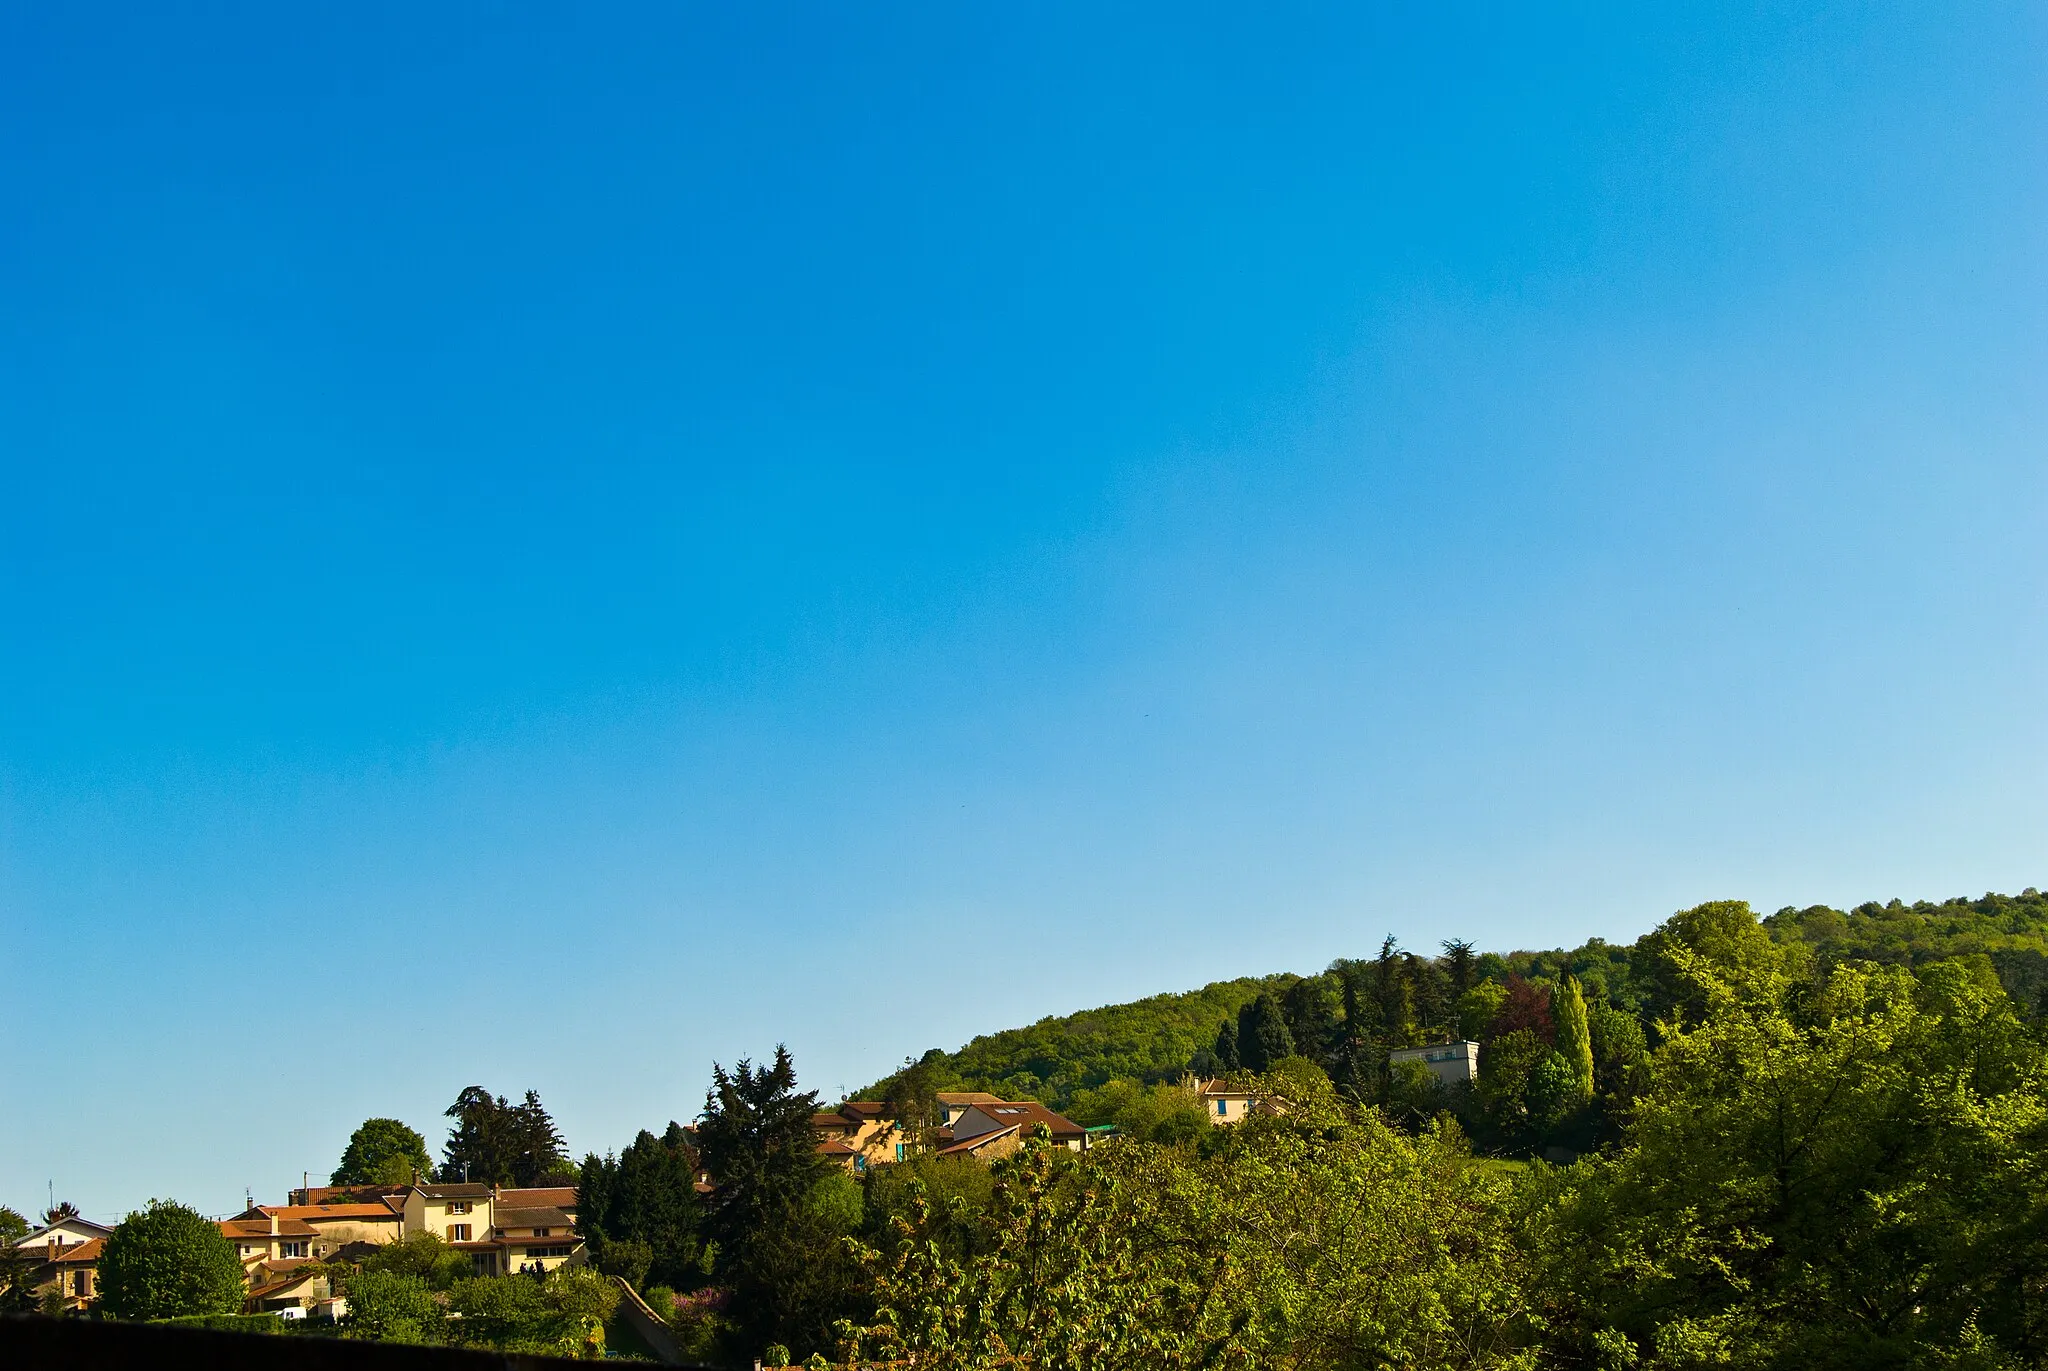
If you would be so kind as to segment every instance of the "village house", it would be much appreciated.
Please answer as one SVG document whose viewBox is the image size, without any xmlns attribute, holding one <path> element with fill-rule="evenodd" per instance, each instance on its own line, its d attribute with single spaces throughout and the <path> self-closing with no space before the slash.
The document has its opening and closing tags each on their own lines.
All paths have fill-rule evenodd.
<svg viewBox="0 0 2048 1371">
<path fill-rule="evenodd" d="M 403 1233 L 430 1232 L 452 1246 L 469 1253 L 480 1275 L 493 1275 L 532 1270 L 551 1270 L 581 1258 L 584 1243 L 574 1230 L 576 1201 L 575 1187 L 499 1188 L 477 1183 L 410 1186 L 403 1200 Z"/>
<path fill-rule="evenodd" d="M 1260 1106 L 1261 1098 L 1254 1090 L 1217 1079 L 1194 1082 L 1192 1088 L 1212 1124 L 1222 1125 L 1240 1123 Z"/>
<path fill-rule="evenodd" d="M 1389 1053 L 1389 1066 L 1407 1062 L 1420 1062 L 1440 1082 L 1446 1085 L 1469 1084 L 1477 1080 L 1480 1044 L 1471 1040 L 1409 1048 L 1397 1049 Z"/>
<path fill-rule="evenodd" d="M 1000 1096 L 978 1091 L 945 1091 L 936 1093 L 936 1099 L 940 1107 L 940 1129 L 950 1128 L 954 1122 L 968 1107 L 979 1104 L 1007 1103 Z"/>
<path fill-rule="evenodd" d="M 881 1101 L 846 1101 L 834 1112 L 813 1114 L 812 1124 L 819 1137 L 819 1151 L 857 1173 L 866 1171 L 869 1166 L 904 1160 L 911 1144 L 899 1121 L 889 1114 L 889 1106 Z"/>
<path fill-rule="evenodd" d="M 38 1294 L 58 1293 L 67 1308 L 79 1308 L 91 1302 L 97 1295 L 97 1264 L 111 1228 L 73 1215 L 43 1226 L 17 1240 L 13 1246 L 27 1254 L 34 1265 L 30 1279 Z"/>
<path fill-rule="evenodd" d="M 940 1131 L 940 1155 L 964 1155 L 989 1160 L 1015 1152 L 1036 1126 L 1046 1126 L 1054 1143 L 1073 1151 L 1084 1151 L 1088 1145 L 1088 1130 L 1034 1101 L 979 1100 L 965 1104 L 949 1126 Z"/>
</svg>

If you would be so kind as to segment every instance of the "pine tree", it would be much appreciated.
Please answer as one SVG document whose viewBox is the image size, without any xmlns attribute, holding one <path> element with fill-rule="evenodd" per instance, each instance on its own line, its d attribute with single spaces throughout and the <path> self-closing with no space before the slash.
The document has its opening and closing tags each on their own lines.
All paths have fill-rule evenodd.
<svg viewBox="0 0 2048 1371">
<path fill-rule="evenodd" d="M 1459 998 L 1472 987 L 1476 974 L 1474 946 L 1468 941 L 1453 938 L 1442 943 L 1445 969 L 1450 979 L 1453 999 Z"/>
<path fill-rule="evenodd" d="M 1284 1010 L 1268 988 L 1241 1011 L 1237 1032 L 1239 1060 L 1245 1069 L 1261 1073 L 1270 1070 L 1273 1064 L 1295 1053 L 1295 1045 L 1286 1023 Z"/>
<path fill-rule="evenodd" d="M 1594 1082 L 1594 1064 L 1588 1016 L 1580 983 L 1575 977 L 1566 975 L 1553 987 L 1551 997 L 1551 1015 L 1556 1035 L 1556 1048 L 1571 1068 L 1578 1100 L 1582 1103 L 1592 1098 Z"/>
<path fill-rule="evenodd" d="M 1306 1056 L 1330 1069 L 1341 1049 L 1343 1033 L 1325 978 L 1312 976 L 1301 979 L 1289 988 L 1282 1002 L 1283 1013 L 1297 1053 Z"/>
<path fill-rule="evenodd" d="M 1227 1018 L 1219 1029 L 1213 1050 L 1215 1056 L 1222 1070 L 1227 1072 L 1239 1070 L 1242 1066 L 1240 1055 L 1236 1022 Z"/>
</svg>

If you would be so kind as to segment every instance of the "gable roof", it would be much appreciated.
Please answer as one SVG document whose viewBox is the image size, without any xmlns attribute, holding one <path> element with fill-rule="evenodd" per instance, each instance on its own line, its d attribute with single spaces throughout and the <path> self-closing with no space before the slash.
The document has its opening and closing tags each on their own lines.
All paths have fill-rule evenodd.
<svg viewBox="0 0 2048 1371">
<path fill-rule="evenodd" d="M 979 1091 L 935 1091 L 935 1097 L 941 1104 L 952 1105 L 967 1105 L 981 1103 L 996 1103 L 1003 1102 L 1001 1096 Z"/>
<path fill-rule="evenodd" d="M 1001 1128 L 1015 1126 L 1028 1130 L 1032 1125 L 1044 1124 L 1056 1140 L 1085 1137 L 1085 1129 L 1035 1101 L 999 1101 L 972 1103 L 951 1127 L 954 1137 L 962 1140 Z"/>
<path fill-rule="evenodd" d="M 513 1228 L 548 1227 L 566 1230 L 573 1226 L 574 1220 L 558 1208 L 546 1206 L 511 1209 L 501 1205 L 494 1210 L 495 1225 L 501 1232 Z"/>
<path fill-rule="evenodd" d="M 1019 1124 L 982 1133 L 939 1149 L 938 1155 L 971 1155 L 998 1142 L 1015 1136 L 1020 1130 Z"/>
<path fill-rule="evenodd" d="M 429 1199 L 475 1199 L 490 1198 L 493 1187 L 482 1183 L 451 1183 L 447 1184 L 417 1185 L 408 1188 Z"/>
<path fill-rule="evenodd" d="M 376 1185 L 356 1185 L 295 1188 L 290 1193 L 300 1205 L 313 1206 L 348 1203 L 373 1203 L 392 1196 L 401 1197 L 412 1188 L 410 1184 L 392 1186 Z"/>
<path fill-rule="evenodd" d="M 52 1260 L 58 1265 L 79 1264 L 92 1264 L 98 1261 L 104 1249 L 106 1240 L 102 1238 L 94 1238 L 85 1242 L 65 1248 Z"/>
<path fill-rule="evenodd" d="M 267 1222 L 268 1216 L 277 1215 L 281 1220 L 290 1219 L 313 1223 L 325 1221 L 362 1221 L 392 1222 L 400 1219 L 401 1214 L 382 1202 L 374 1203 L 311 1205 L 301 1206 L 272 1206 L 258 1205 L 235 1217 L 239 1220 Z"/>
<path fill-rule="evenodd" d="M 564 1210 L 575 1210 L 578 1200 L 578 1188 L 574 1185 L 545 1187 L 504 1188 L 497 1191 L 495 1200 L 499 1204 L 516 1208 L 539 1207 L 552 1207 Z"/>
<path fill-rule="evenodd" d="M 46 1246 L 51 1235 L 63 1236 L 58 1230 L 65 1229 L 90 1235 L 85 1239 L 111 1237 L 113 1226 L 101 1224 L 76 1216 L 55 1223 L 46 1225 L 16 1241 L 16 1247 Z"/>
<path fill-rule="evenodd" d="M 271 1220 L 267 1217 L 253 1220 L 233 1219 L 218 1221 L 218 1226 L 224 1235 L 234 1241 L 266 1240 L 273 1237 L 290 1238 L 307 1238 L 318 1236 L 318 1231 L 302 1220 L 283 1218 L 276 1219 L 276 1232 L 272 1231 Z"/>
</svg>

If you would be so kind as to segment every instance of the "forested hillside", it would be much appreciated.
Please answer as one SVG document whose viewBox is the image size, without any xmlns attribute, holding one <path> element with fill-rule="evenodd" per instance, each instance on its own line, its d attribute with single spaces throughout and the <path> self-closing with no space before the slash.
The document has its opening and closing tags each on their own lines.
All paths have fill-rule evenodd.
<svg viewBox="0 0 2048 1371">
<path fill-rule="evenodd" d="M 924 1063 L 946 1087 L 984 1090 L 1071 1110 L 1083 1094 L 1120 1080 L 1157 1085 L 1222 1067 L 1213 1054 L 1219 1032 L 1268 991 L 1283 1005 L 1291 991 L 1304 1011 L 1287 1017 L 1293 1037 L 1314 1036 L 1315 997 L 1298 989 L 1305 982 L 1320 991 L 1341 1027 L 1346 993 L 1372 1007 L 1408 996 L 1407 1018 L 1397 1003 L 1373 1032 L 1349 1035 L 1391 1046 L 1456 1032 L 1485 1042 L 1491 1015 L 1458 1012 L 1455 1002 L 1484 984 L 1510 995 L 1521 982 L 1544 986 L 1564 976 L 1575 977 L 1595 1015 L 1605 1007 L 1636 1017 L 1653 1038 L 1656 1018 L 1674 1007 L 1668 972 L 1660 971 L 1658 934 L 1648 933 L 1631 944 L 1611 944 L 1596 938 L 1574 949 L 1472 954 L 1448 928 L 1442 955 L 1422 956 L 1387 945 L 1359 960 L 1340 960 L 1319 974 L 1283 973 L 1216 982 L 1195 990 L 1087 1010 L 977 1037 L 956 1052 L 927 1053 Z M 1915 902 L 1865 903 L 1847 911 L 1823 906 L 1781 909 L 1761 922 L 1779 943 L 1801 946 L 1823 967 L 1855 959 L 1910 966 L 1956 957 L 1983 957 L 2016 1002 L 2035 1010 L 2048 990 L 2048 898 L 2031 887 L 2019 894 Z M 1459 985 L 1459 958 L 1468 956 L 1471 985 Z M 878 1082 L 864 1094 L 887 1094 L 888 1082 Z"/>
</svg>

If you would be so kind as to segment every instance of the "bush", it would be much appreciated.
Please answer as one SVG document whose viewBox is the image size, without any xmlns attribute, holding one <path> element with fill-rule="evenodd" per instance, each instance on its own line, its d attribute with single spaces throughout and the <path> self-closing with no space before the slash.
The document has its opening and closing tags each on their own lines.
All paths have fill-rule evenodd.
<svg viewBox="0 0 2048 1371">
<path fill-rule="evenodd" d="M 192 1315 L 238 1313 L 245 1297 L 244 1271 L 233 1246 L 216 1225 L 185 1205 L 153 1199 L 146 1210 L 130 1214 L 108 1238 L 98 1268 L 101 1307 L 109 1314 L 123 1319 L 156 1320 Z"/>
<path fill-rule="evenodd" d="M 444 1313 L 425 1280 L 417 1276 L 381 1270 L 366 1269 L 355 1276 L 348 1284 L 348 1313 L 344 1324 L 345 1336 L 367 1340 L 423 1344 L 440 1342 L 445 1324 Z"/>
<path fill-rule="evenodd" d="M 363 1271 L 417 1278 L 430 1290 L 446 1291 L 459 1281 L 473 1278 L 476 1266 L 467 1254 L 446 1244 L 434 1234 L 422 1231 L 382 1247 L 363 1262 Z"/>
</svg>

